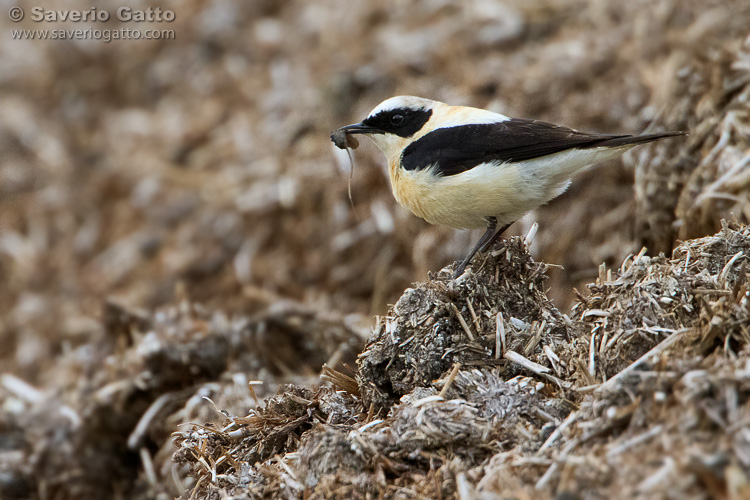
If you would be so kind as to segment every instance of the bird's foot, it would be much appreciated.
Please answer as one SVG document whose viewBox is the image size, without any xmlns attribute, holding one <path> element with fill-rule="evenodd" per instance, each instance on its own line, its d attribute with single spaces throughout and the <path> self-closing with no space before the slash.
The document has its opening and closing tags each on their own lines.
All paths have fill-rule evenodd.
<svg viewBox="0 0 750 500">
<path fill-rule="evenodd" d="M 457 265 L 453 272 L 452 279 L 456 279 L 462 275 L 464 273 L 467 266 L 462 262 Z"/>
</svg>

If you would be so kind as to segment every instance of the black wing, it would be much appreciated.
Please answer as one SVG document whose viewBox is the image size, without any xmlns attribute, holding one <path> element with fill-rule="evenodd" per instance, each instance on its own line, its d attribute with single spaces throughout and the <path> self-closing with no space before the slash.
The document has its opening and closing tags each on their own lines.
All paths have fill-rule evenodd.
<svg viewBox="0 0 750 500">
<path fill-rule="evenodd" d="M 435 164 L 436 172 L 444 176 L 455 175 L 468 170 L 480 164 L 491 161 L 508 162 L 518 162 L 544 156 L 573 148 L 582 148 L 604 146 L 614 147 L 637 142 L 646 142 L 660 138 L 666 134 L 657 134 L 650 136 L 587 134 L 564 127 L 540 121 L 524 119 L 511 119 L 500 123 L 467 125 L 437 129 L 416 140 L 405 149 L 402 155 L 402 166 L 407 170 L 420 170 Z"/>
</svg>

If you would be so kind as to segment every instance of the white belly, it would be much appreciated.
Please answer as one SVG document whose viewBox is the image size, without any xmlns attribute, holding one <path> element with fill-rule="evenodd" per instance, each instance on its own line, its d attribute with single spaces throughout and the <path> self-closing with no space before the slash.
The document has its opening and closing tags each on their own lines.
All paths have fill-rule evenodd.
<svg viewBox="0 0 750 500">
<path fill-rule="evenodd" d="M 399 203 L 430 223 L 458 228 L 486 228 L 486 217 L 495 216 L 499 225 L 512 222 L 563 193 L 567 187 L 572 174 L 586 166 L 620 155 L 622 150 L 602 149 L 572 150 L 524 162 L 499 164 L 485 163 L 459 174 L 445 177 L 434 175 L 431 169 L 412 171 L 391 169 L 391 179 L 394 195 Z"/>
</svg>

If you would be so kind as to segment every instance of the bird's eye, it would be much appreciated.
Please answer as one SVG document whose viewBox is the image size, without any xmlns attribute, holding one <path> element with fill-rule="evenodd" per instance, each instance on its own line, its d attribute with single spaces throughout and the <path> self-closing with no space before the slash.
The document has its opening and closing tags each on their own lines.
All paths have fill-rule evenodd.
<svg viewBox="0 0 750 500">
<path fill-rule="evenodd" d="M 397 126 L 402 124 L 404 120 L 404 116 L 401 114 L 395 114 L 391 116 L 390 120 L 391 124 Z"/>
</svg>

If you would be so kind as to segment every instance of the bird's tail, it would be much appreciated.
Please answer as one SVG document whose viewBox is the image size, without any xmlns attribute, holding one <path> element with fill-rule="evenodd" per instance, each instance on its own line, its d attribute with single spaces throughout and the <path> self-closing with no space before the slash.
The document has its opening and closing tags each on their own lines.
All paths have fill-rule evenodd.
<svg viewBox="0 0 750 500">
<path fill-rule="evenodd" d="M 616 147 L 643 144 L 659 140 L 664 138 L 688 135 L 688 132 L 682 131 L 677 131 L 675 132 L 665 132 L 635 136 L 624 136 L 616 137 L 599 142 L 591 146 L 596 147 Z"/>
<path fill-rule="evenodd" d="M 598 136 L 587 145 L 575 149 L 583 153 L 590 151 L 589 155 L 579 155 L 567 162 L 560 162 L 553 168 L 544 168 L 543 172 L 547 177 L 550 185 L 558 186 L 559 192 L 562 192 L 573 174 L 592 165 L 611 159 L 617 158 L 626 150 L 639 145 L 671 137 L 687 135 L 687 132 L 663 132 L 638 136 L 626 135 Z M 542 175 L 540 171 L 537 175 Z"/>
</svg>

